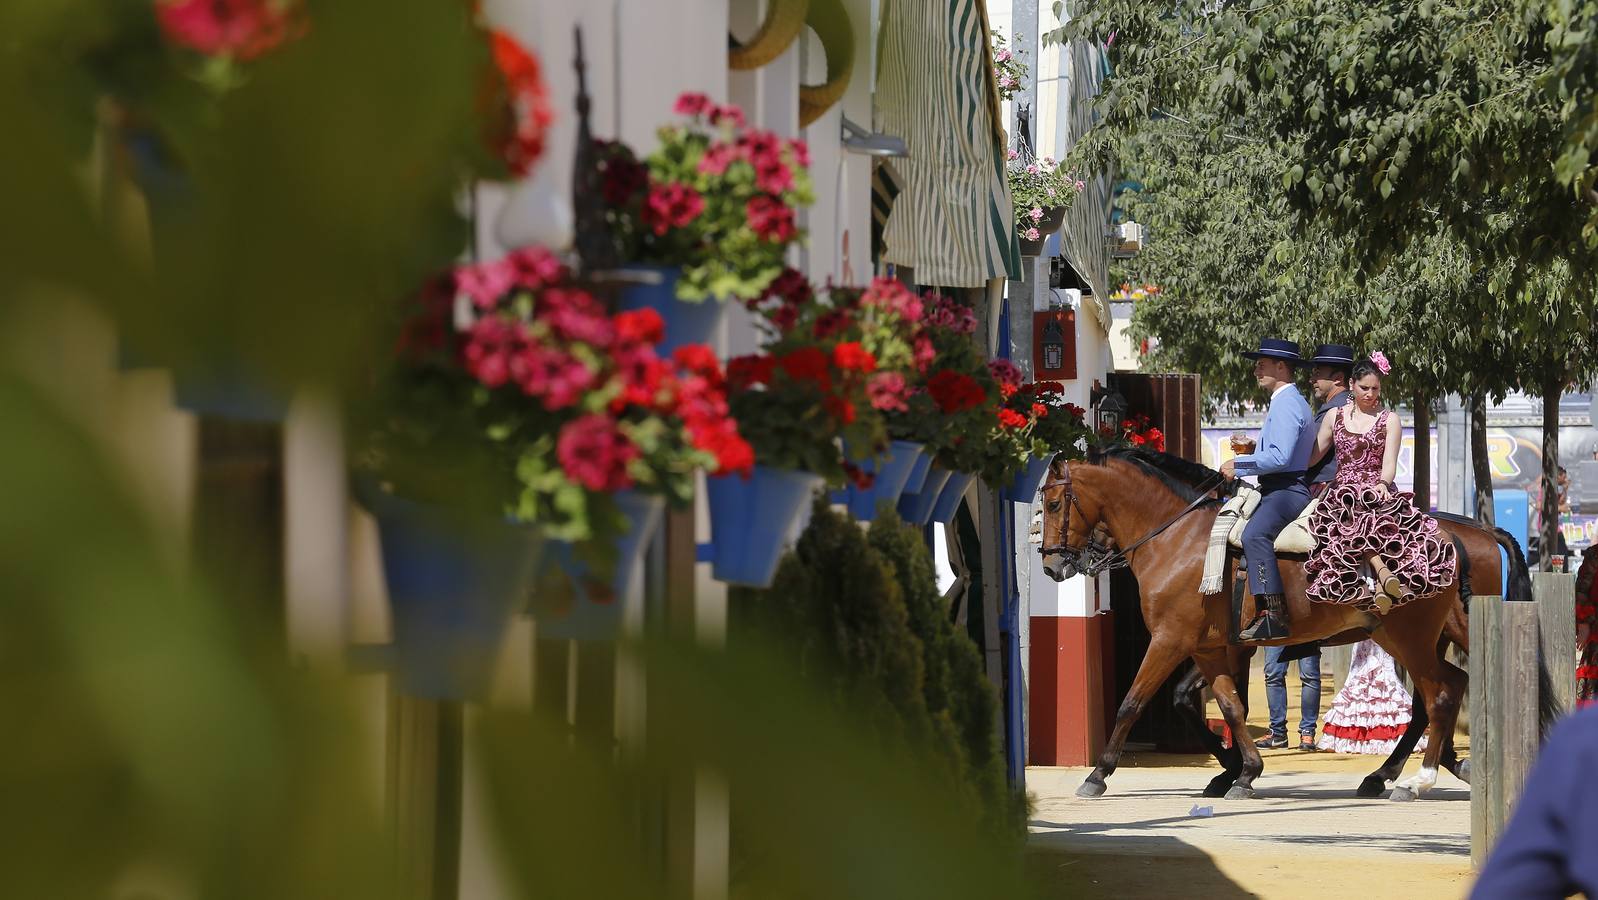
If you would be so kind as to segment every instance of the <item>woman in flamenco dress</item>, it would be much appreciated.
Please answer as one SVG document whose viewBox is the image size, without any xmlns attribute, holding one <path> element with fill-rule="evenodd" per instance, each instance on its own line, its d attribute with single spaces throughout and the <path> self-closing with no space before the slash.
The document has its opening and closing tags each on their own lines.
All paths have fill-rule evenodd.
<svg viewBox="0 0 1598 900">
<path fill-rule="evenodd" d="M 1353 401 L 1323 419 L 1311 463 L 1335 446 L 1338 464 L 1337 475 L 1311 516 L 1309 528 L 1317 543 L 1305 566 L 1308 598 L 1313 602 L 1351 604 L 1383 614 L 1395 606 L 1435 594 L 1454 582 L 1458 568 L 1457 549 L 1435 520 L 1415 508 L 1413 493 L 1398 490 L 1393 480 L 1402 433 L 1399 418 L 1381 404 L 1382 378 L 1391 368 L 1383 354 L 1375 353 L 1352 368 Z"/>
</svg>

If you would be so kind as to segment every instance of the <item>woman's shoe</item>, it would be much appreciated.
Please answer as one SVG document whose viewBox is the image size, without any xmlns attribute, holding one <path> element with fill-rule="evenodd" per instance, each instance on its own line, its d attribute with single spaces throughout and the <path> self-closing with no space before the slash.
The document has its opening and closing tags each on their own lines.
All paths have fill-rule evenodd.
<svg viewBox="0 0 1598 900">
<path fill-rule="evenodd" d="M 1391 572 L 1379 556 L 1372 556 L 1369 562 L 1383 591 L 1373 597 L 1380 613 L 1385 614 L 1395 602 L 1401 599 L 1403 588 L 1401 583 Z"/>
</svg>

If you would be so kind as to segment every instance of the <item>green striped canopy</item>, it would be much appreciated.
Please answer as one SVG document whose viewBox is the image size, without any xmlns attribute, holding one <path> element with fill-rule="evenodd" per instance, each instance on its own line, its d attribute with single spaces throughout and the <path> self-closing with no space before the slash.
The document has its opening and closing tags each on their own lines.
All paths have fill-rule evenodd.
<svg viewBox="0 0 1598 900">
<path fill-rule="evenodd" d="M 1004 169 L 1004 133 L 1000 124 L 986 13 L 982 0 L 883 0 L 876 99 L 876 128 L 905 140 L 910 157 L 893 162 L 904 182 L 883 230 L 884 261 L 913 267 L 920 284 L 978 288 L 994 278 L 1020 278 L 1021 266 L 1011 200 Z"/>
</svg>

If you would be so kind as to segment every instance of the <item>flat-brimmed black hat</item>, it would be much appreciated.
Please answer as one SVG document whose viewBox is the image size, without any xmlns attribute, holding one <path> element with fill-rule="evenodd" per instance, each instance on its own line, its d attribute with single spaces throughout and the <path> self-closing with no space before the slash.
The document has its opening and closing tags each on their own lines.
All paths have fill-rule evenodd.
<svg viewBox="0 0 1598 900">
<path fill-rule="evenodd" d="M 1304 361 L 1301 356 L 1299 345 L 1295 342 L 1272 338 L 1266 338 L 1261 341 L 1260 348 L 1256 351 L 1242 353 L 1244 357 L 1251 359 L 1269 358 L 1282 360 L 1292 365 L 1303 365 Z"/>
<path fill-rule="evenodd" d="M 1311 365 L 1320 365 L 1350 367 L 1355 363 L 1355 357 L 1353 349 L 1347 345 L 1324 344 L 1317 347 L 1310 361 Z"/>
</svg>

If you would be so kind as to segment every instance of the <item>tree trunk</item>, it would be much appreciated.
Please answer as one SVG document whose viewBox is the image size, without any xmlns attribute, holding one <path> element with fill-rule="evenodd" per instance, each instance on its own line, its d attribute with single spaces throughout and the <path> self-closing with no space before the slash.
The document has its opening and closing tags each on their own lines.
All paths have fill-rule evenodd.
<svg viewBox="0 0 1598 900">
<path fill-rule="evenodd" d="M 1431 416 L 1428 397 L 1423 391 L 1417 391 L 1412 399 L 1413 419 L 1413 448 L 1412 461 L 1413 491 L 1417 508 L 1424 513 L 1432 509 L 1431 492 L 1431 463 L 1430 444 Z"/>
<path fill-rule="evenodd" d="M 1552 556 L 1558 553 L 1560 522 L 1558 476 L 1559 460 L 1559 412 L 1563 381 L 1556 376 L 1545 377 L 1543 385 L 1543 427 L 1542 458 L 1543 466 L 1541 498 L 1540 570 L 1551 571 Z"/>
<path fill-rule="evenodd" d="M 1477 391 L 1470 396 L 1470 441 L 1476 517 L 1479 522 L 1490 527 L 1495 524 L 1494 505 L 1490 460 L 1487 445 L 1487 430 L 1486 395 L 1484 391 Z"/>
</svg>

